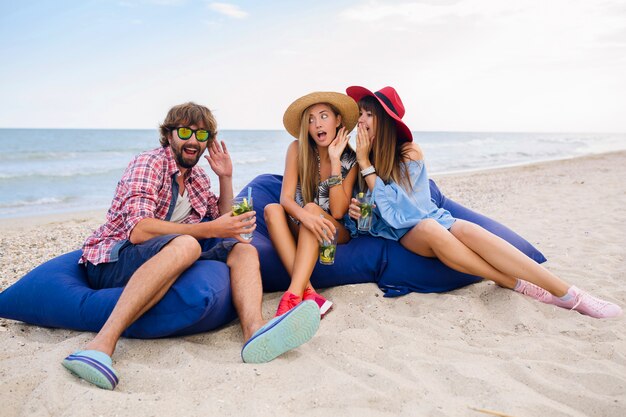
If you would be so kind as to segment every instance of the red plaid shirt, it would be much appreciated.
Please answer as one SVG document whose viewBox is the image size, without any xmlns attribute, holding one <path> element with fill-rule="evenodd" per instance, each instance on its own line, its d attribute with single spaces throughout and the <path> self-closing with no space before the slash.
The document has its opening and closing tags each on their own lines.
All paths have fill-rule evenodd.
<svg viewBox="0 0 626 417">
<path fill-rule="evenodd" d="M 84 242 L 83 253 L 80 263 L 88 261 L 95 265 L 112 261 L 111 252 L 117 244 L 129 239 L 131 231 L 144 218 L 166 219 L 173 196 L 172 180 L 174 173 L 178 175 L 179 171 L 169 146 L 139 154 L 130 162 L 117 186 L 112 204 L 107 214 L 106 222 Z M 182 223 L 198 223 L 205 217 L 216 219 L 219 215 L 218 199 L 210 190 L 210 179 L 201 167 L 195 166 L 187 171 L 184 181 L 192 208 L 190 215 Z"/>
</svg>

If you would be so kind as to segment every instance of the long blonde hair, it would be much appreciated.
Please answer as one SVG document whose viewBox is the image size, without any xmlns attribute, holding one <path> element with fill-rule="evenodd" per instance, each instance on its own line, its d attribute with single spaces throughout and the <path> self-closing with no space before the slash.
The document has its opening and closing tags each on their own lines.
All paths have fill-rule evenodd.
<svg viewBox="0 0 626 417">
<path fill-rule="evenodd" d="M 304 204 L 314 202 L 318 192 L 318 186 L 321 181 L 318 164 L 318 156 L 315 142 L 309 134 L 309 109 L 315 105 L 320 104 L 325 104 L 332 110 L 336 117 L 340 117 L 341 115 L 338 109 L 330 103 L 315 103 L 304 110 L 301 119 L 299 136 L 298 141 L 298 175 Z M 343 116 L 341 123 L 337 129 L 337 131 L 343 126 Z"/>
<path fill-rule="evenodd" d="M 408 157 L 409 150 L 403 150 L 402 144 L 397 137 L 397 130 L 395 122 L 385 111 L 376 98 L 369 96 L 365 96 L 358 103 L 360 109 L 371 112 L 376 122 L 376 128 L 375 137 L 369 157 L 376 170 L 376 174 L 387 184 L 392 180 L 410 192 L 412 188 L 408 167 L 402 161 Z M 368 187 L 359 172 L 359 185 L 361 190 L 365 190 Z"/>
</svg>

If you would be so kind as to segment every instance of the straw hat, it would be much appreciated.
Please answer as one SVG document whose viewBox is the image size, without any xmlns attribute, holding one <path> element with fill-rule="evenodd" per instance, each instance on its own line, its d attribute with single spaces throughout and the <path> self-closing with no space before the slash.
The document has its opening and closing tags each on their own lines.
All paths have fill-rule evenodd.
<svg viewBox="0 0 626 417">
<path fill-rule="evenodd" d="M 398 140 L 412 142 L 413 138 L 410 130 L 407 125 L 403 122 L 402 118 L 405 113 L 405 108 L 399 96 L 393 87 L 385 87 L 378 91 L 373 92 L 363 87 L 357 86 L 353 86 L 346 89 L 347 94 L 357 102 L 366 96 L 370 96 L 376 98 L 388 115 L 394 119 L 397 127 Z"/>
<path fill-rule="evenodd" d="M 359 109 L 355 101 L 347 95 L 335 92 L 314 92 L 297 99 L 287 108 L 283 117 L 283 123 L 287 131 L 295 138 L 299 138 L 300 129 L 300 125 L 303 113 L 307 108 L 315 104 L 324 103 L 330 104 L 338 109 L 342 117 L 342 124 L 349 133 L 355 127 L 359 117 Z"/>
</svg>

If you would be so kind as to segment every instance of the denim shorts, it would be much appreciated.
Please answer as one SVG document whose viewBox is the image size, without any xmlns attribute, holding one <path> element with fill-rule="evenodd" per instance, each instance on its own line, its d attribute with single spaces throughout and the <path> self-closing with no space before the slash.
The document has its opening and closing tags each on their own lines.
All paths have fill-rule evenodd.
<svg viewBox="0 0 626 417">
<path fill-rule="evenodd" d="M 96 289 L 122 287 L 126 285 L 133 274 L 147 261 L 157 254 L 164 247 L 180 234 L 169 234 L 150 239 L 140 244 L 133 244 L 129 241 L 124 242 L 119 249 L 117 261 L 94 265 L 89 262 L 85 263 L 88 281 L 91 288 Z M 226 239 L 212 238 L 199 241 L 202 251 L 199 259 L 208 260 L 214 260 L 226 263 L 231 250 L 238 241 L 234 239 Z"/>
</svg>

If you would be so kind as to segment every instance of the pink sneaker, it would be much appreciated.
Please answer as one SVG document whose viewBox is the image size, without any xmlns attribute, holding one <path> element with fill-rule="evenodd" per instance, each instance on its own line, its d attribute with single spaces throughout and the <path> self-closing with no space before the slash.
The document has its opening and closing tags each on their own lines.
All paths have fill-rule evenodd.
<svg viewBox="0 0 626 417">
<path fill-rule="evenodd" d="M 275 317 L 281 316 L 295 307 L 303 300 L 294 294 L 288 291 L 286 291 L 281 298 Z"/>
<path fill-rule="evenodd" d="M 518 279 L 519 283 L 514 290 L 515 291 L 528 296 L 536 299 L 544 303 L 554 304 L 553 300 L 554 296 L 546 290 L 536 285 L 524 280 Z"/>
<path fill-rule="evenodd" d="M 333 303 L 321 295 L 314 291 L 311 287 L 307 287 L 304 292 L 303 297 L 304 300 L 312 300 L 316 302 L 320 310 L 320 316 L 323 318 L 326 313 L 332 308 Z"/>
<path fill-rule="evenodd" d="M 567 292 L 573 297 L 567 301 L 562 301 L 557 296 L 553 297 L 553 304 L 563 308 L 567 308 L 571 310 L 575 310 L 582 314 L 597 318 L 610 318 L 620 316 L 622 313 L 622 309 L 617 305 L 608 301 L 605 301 L 595 297 L 585 292 L 574 286 L 571 286 Z"/>
</svg>

